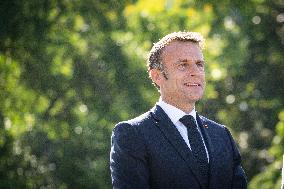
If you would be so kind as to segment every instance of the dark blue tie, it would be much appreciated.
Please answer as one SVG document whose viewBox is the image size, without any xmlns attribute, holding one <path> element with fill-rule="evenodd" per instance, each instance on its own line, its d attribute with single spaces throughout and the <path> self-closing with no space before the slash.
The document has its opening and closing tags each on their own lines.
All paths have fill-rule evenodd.
<svg viewBox="0 0 284 189">
<path fill-rule="evenodd" d="M 190 144 L 191 150 L 194 156 L 199 167 L 199 169 L 202 175 L 207 179 L 208 179 L 208 175 L 209 167 L 207 156 L 204 144 L 201 137 L 201 133 L 199 132 L 193 116 L 189 115 L 185 115 L 179 120 L 187 127 L 188 135 L 188 139 Z"/>
</svg>

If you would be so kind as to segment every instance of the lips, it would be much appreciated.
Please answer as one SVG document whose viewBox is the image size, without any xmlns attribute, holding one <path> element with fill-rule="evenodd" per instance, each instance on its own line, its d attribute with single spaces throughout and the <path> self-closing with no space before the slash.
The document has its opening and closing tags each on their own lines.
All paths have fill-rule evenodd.
<svg viewBox="0 0 284 189">
<path fill-rule="evenodd" d="M 197 86 L 201 86 L 201 84 L 197 83 L 186 83 L 183 85 L 189 86 L 187 87 Z"/>
</svg>

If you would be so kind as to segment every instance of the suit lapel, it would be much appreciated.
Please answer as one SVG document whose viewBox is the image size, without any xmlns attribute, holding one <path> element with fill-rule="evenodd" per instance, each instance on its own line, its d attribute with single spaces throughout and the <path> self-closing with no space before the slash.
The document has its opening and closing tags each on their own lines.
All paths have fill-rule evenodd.
<svg viewBox="0 0 284 189">
<path fill-rule="evenodd" d="M 196 114 L 196 116 L 197 122 L 202 133 L 203 138 L 205 142 L 209 156 L 209 161 L 210 163 L 213 157 L 214 151 L 214 146 L 213 146 L 210 138 L 208 134 L 207 130 L 209 126 L 202 120 L 198 114 Z"/>
<path fill-rule="evenodd" d="M 170 119 L 162 109 L 162 108 L 156 105 L 152 110 L 152 115 L 156 122 L 156 126 L 160 129 L 163 134 L 167 139 L 171 145 L 175 148 L 177 152 L 182 158 L 186 163 L 188 167 L 189 167 L 193 174 L 199 182 L 202 187 L 202 188 L 206 188 L 201 176 L 200 173 L 199 169 L 191 151 L 188 147 L 178 131 L 175 126 L 171 121 Z"/>
</svg>

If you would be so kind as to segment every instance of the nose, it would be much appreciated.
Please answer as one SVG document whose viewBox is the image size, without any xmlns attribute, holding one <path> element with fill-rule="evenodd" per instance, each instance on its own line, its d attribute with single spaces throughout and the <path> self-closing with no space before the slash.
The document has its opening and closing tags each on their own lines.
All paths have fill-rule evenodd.
<svg viewBox="0 0 284 189">
<path fill-rule="evenodd" d="M 194 76 L 203 74 L 203 71 L 195 64 L 194 64 L 190 66 L 189 70 L 189 74 L 192 78 Z"/>
</svg>

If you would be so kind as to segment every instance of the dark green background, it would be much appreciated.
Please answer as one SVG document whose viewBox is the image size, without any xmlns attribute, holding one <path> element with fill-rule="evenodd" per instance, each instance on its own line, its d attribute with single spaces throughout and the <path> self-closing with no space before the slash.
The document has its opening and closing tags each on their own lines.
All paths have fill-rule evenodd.
<svg viewBox="0 0 284 189">
<path fill-rule="evenodd" d="M 284 62 L 284 0 L 213 1 L 171 0 L 144 1 L 118 0 L 101 1 L 97 0 L 44 0 L 40 1 L 2 0 L 0 4 L 0 188 L 7 189 L 57 188 L 62 189 L 96 188 L 101 189 L 111 188 L 109 165 L 110 137 L 112 129 L 116 122 L 134 117 L 151 108 L 158 99 L 159 95 L 147 75 L 146 62 L 147 54 L 153 43 L 168 33 L 181 30 L 201 32 L 207 40 L 204 52 L 206 63 L 207 85 L 206 93 L 203 99 L 197 106 L 198 111 L 210 118 L 227 125 L 238 143 L 243 159 L 243 165 L 248 177 L 250 189 L 272 189 L 280 187 L 280 177 L 284 147 Z"/>
</svg>

